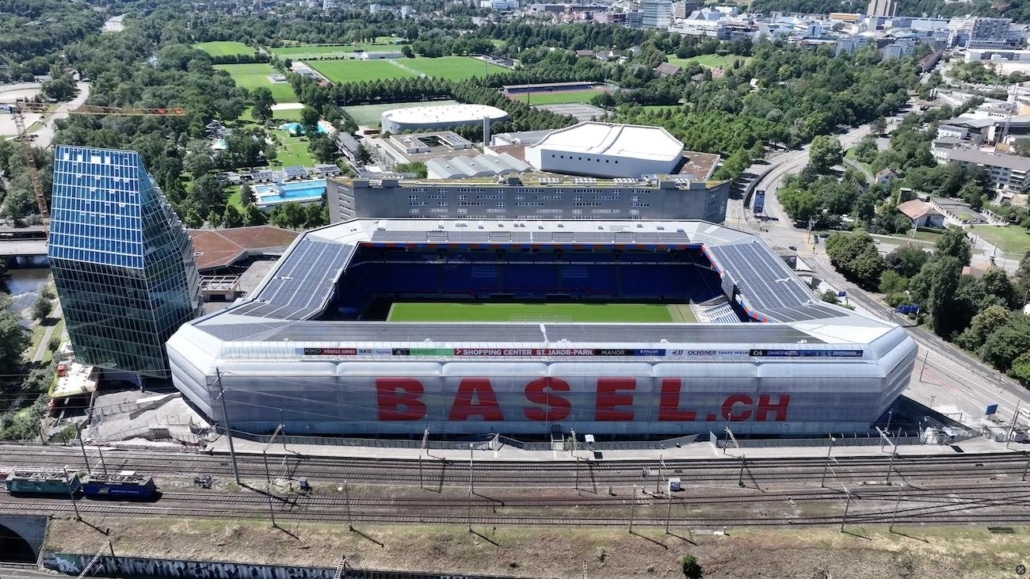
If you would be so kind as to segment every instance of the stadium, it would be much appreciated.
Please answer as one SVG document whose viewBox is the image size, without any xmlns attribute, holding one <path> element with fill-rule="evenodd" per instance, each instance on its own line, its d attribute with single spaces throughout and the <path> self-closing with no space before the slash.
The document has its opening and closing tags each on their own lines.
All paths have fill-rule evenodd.
<svg viewBox="0 0 1030 579">
<path fill-rule="evenodd" d="M 732 428 L 737 435 L 825 436 L 827 432 L 866 432 L 907 387 L 917 348 L 902 328 L 821 301 L 766 245 L 752 235 L 703 221 L 443 221 L 423 220 L 351 220 L 300 234 L 255 292 L 243 301 L 182 326 L 167 344 L 175 386 L 204 414 L 224 424 L 226 411 L 233 430 L 270 433 L 282 420 L 288 433 L 418 437 L 427 426 L 435 436 L 505 435 L 543 437 L 556 430 L 629 438 L 678 436 Z"/>
<path fill-rule="evenodd" d="M 498 108 L 486 105 L 470 104 L 457 104 L 453 105 L 426 106 L 394 109 L 383 112 L 381 116 L 381 131 L 398 134 L 407 131 L 422 131 L 469 126 L 480 126 L 486 123 L 493 124 L 507 120 L 509 114 Z"/>
</svg>

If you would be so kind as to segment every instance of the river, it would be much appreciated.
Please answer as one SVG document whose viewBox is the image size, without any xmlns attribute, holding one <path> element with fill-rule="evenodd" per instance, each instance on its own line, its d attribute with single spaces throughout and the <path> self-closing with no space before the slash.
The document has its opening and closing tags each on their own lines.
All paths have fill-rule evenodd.
<svg viewBox="0 0 1030 579">
<path fill-rule="evenodd" d="M 24 269 L 14 269 L 8 270 L 3 280 L 6 287 L 7 292 L 12 298 L 11 310 L 18 312 L 30 308 L 38 296 L 41 286 L 48 281 L 50 273 L 49 268 L 28 268 Z M 28 320 L 23 320 L 23 323 L 28 323 Z"/>
</svg>

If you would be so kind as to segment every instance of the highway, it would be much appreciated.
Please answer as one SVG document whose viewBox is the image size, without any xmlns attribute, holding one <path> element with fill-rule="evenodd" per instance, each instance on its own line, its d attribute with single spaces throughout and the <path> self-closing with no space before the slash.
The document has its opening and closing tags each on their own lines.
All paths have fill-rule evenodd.
<svg viewBox="0 0 1030 579">
<path fill-rule="evenodd" d="M 846 290 L 849 302 L 877 317 L 907 326 L 909 333 L 922 349 L 907 396 L 929 407 L 953 404 L 967 418 L 980 415 L 989 403 L 1000 403 L 1003 416 L 1011 416 L 1017 403 L 1030 410 L 1030 395 L 1025 388 L 925 329 L 913 326 L 902 316 L 892 315 L 891 309 L 874 296 L 844 279 L 832 266 L 822 244 L 812 244 L 807 231 L 794 226 L 777 199 L 776 192 L 786 176 L 798 172 L 807 164 L 808 152 L 807 148 L 775 157 L 755 188 L 766 190 L 765 218 L 757 221 L 740 199 L 732 200 L 728 215 L 730 223 L 755 232 L 772 246 L 798 248 L 799 259 L 808 265 L 816 276 L 839 290 Z M 839 138 L 845 150 L 855 146 L 862 137 L 869 133 L 868 125 L 854 129 Z M 923 372 L 924 359 L 927 368 Z"/>
</svg>

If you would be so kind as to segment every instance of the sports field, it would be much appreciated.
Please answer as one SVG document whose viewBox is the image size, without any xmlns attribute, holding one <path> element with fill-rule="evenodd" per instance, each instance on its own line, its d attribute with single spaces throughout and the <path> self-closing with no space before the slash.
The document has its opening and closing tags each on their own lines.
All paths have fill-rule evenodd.
<svg viewBox="0 0 1030 579">
<path fill-rule="evenodd" d="M 256 50 L 242 43 L 234 41 L 214 41 L 194 44 L 193 48 L 202 50 L 213 56 L 248 55 L 253 55 Z"/>
<path fill-rule="evenodd" d="M 413 77 L 418 75 L 401 65 L 393 64 L 393 60 L 373 60 L 369 61 L 357 60 L 344 60 L 312 61 L 303 61 L 334 83 L 341 83 L 382 80 L 400 78 Z"/>
<path fill-rule="evenodd" d="M 410 58 L 378 60 L 336 60 L 324 61 L 310 60 L 305 62 L 330 80 L 337 83 L 382 80 L 398 78 L 425 76 L 436 77 L 451 80 L 464 80 L 483 75 L 488 69 L 491 73 L 507 71 L 507 69 L 468 57 L 449 56 L 437 58 Z"/>
<path fill-rule="evenodd" d="M 637 304 L 627 303 L 593 304 L 570 303 L 552 304 L 502 303 L 433 303 L 393 303 L 387 320 L 397 322 L 555 322 L 596 323 L 668 323 L 676 321 L 695 323 L 696 319 L 687 306 L 656 304 Z"/>
<path fill-rule="evenodd" d="M 436 58 L 427 58 L 405 59 L 399 62 L 420 73 L 428 76 L 450 80 L 465 80 L 475 77 L 481 77 L 485 74 L 492 74 L 510 72 L 506 68 L 484 62 L 470 57 L 456 56 L 447 56 Z"/>
<path fill-rule="evenodd" d="M 533 105 L 565 104 L 582 103 L 589 103 L 592 98 L 603 92 L 599 90 L 580 90 L 578 91 L 542 92 L 527 94 L 520 94 L 514 95 L 509 98 Z"/>
<path fill-rule="evenodd" d="M 372 105 L 350 106 L 344 107 L 344 111 L 353 118 L 358 125 L 371 126 L 378 125 L 381 121 L 381 116 L 383 112 L 393 109 L 418 107 L 421 106 L 438 106 L 459 104 L 455 100 L 435 100 L 424 102 L 412 102 Z"/>
<path fill-rule="evenodd" d="M 400 52 L 405 44 L 364 44 L 360 45 L 307 45 L 273 48 L 268 50 L 281 58 L 301 59 L 319 57 L 331 57 L 336 56 L 343 57 L 360 49 L 366 52 Z"/>
<path fill-rule="evenodd" d="M 690 64 L 695 63 L 707 68 L 720 68 L 727 69 L 731 68 L 735 60 L 740 60 L 745 62 L 749 59 L 740 56 L 728 55 L 724 56 L 709 54 L 683 59 L 672 57 L 668 58 L 669 63 L 682 67 L 686 67 Z"/>
<path fill-rule="evenodd" d="M 215 69 L 228 71 L 238 86 L 251 90 L 260 87 L 265 87 L 270 90 L 274 99 L 278 102 L 298 102 L 290 83 L 274 83 L 267 77 L 277 72 L 270 64 L 242 64 L 216 65 Z"/>
</svg>

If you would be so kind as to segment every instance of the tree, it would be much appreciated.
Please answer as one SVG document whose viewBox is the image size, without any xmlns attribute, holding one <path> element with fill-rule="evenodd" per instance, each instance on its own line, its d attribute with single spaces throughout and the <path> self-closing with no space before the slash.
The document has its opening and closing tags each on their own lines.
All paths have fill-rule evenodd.
<svg viewBox="0 0 1030 579">
<path fill-rule="evenodd" d="M 222 215 L 217 212 L 216 210 L 212 209 L 209 213 L 207 218 L 207 222 L 210 227 L 215 228 L 220 228 L 222 221 Z"/>
<path fill-rule="evenodd" d="M 318 111 L 310 106 L 305 105 L 301 111 L 300 116 L 302 125 L 306 135 L 311 136 L 317 134 L 318 121 L 320 120 L 320 115 Z"/>
<path fill-rule="evenodd" d="M 243 183 L 241 187 L 241 193 L 240 197 L 241 201 L 241 204 L 245 207 L 252 205 L 256 203 L 256 196 L 253 187 L 248 183 Z"/>
<path fill-rule="evenodd" d="M 1030 383 L 1030 352 L 1026 352 L 1019 355 L 1012 363 L 1009 372 L 1009 374 L 1025 385 Z"/>
<path fill-rule="evenodd" d="M 261 209 L 254 204 L 250 204 L 245 206 L 244 212 L 242 218 L 245 226 L 256 226 L 265 225 L 267 222 L 267 216 Z"/>
<path fill-rule="evenodd" d="M 364 144 L 359 144 L 358 149 L 356 155 L 356 159 L 359 164 L 363 165 L 367 164 L 371 162 L 372 158 L 371 154 Z"/>
<path fill-rule="evenodd" d="M 982 359 L 1004 372 L 1009 371 L 1014 361 L 1022 355 L 1030 351 L 1030 321 L 1014 318 L 1009 323 L 995 331 L 986 341 L 982 350 Z"/>
<path fill-rule="evenodd" d="M 428 169 L 425 163 L 420 161 L 398 164 L 394 167 L 394 171 L 398 173 L 412 173 L 419 179 L 426 179 L 428 175 Z"/>
<path fill-rule="evenodd" d="M 929 253 L 919 248 L 910 246 L 900 246 L 885 256 L 885 262 L 887 267 L 894 270 L 903 277 L 910 278 L 918 273 L 930 257 Z"/>
<path fill-rule="evenodd" d="M 271 222 L 275 225 L 282 228 L 295 229 L 302 227 L 307 219 L 307 214 L 303 207 L 297 203 L 293 202 L 286 202 L 275 207 L 272 212 L 271 217 Z"/>
<path fill-rule="evenodd" d="M 870 129 L 872 134 L 878 136 L 884 134 L 886 131 L 887 126 L 886 119 L 881 116 L 874 119 L 870 125 Z"/>
<path fill-rule="evenodd" d="M 222 184 L 212 175 L 208 174 L 200 177 L 195 181 L 190 193 L 190 197 L 197 206 L 197 210 L 199 214 L 206 214 L 216 210 L 220 211 L 226 202 L 226 195 Z"/>
<path fill-rule="evenodd" d="M 964 328 L 966 320 L 958 319 L 951 310 L 957 309 L 956 296 L 963 265 L 957 258 L 947 255 L 940 255 L 927 262 L 918 274 L 910 280 L 909 289 L 915 302 L 920 304 L 933 315 L 932 328 L 940 337 L 949 338 L 954 332 Z"/>
<path fill-rule="evenodd" d="M 253 104 L 252 111 L 252 116 L 259 121 L 264 122 L 272 118 L 273 114 L 272 106 L 277 103 L 268 88 L 264 87 L 258 87 L 252 93 Z"/>
<path fill-rule="evenodd" d="M 840 163 L 843 158 L 843 150 L 840 141 L 835 137 L 823 135 L 819 135 L 812 140 L 809 149 L 810 164 L 820 173 L 827 173 L 831 167 Z"/>
<path fill-rule="evenodd" d="M 223 226 L 227 228 L 235 228 L 243 225 L 243 219 L 239 211 L 231 204 L 227 204 L 223 213 L 222 220 Z"/>
<path fill-rule="evenodd" d="M 950 256 L 956 258 L 963 266 L 969 265 L 972 255 L 972 246 L 965 232 L 961 228 L 953 227 L 946 229 L 938 240 L 935 247 L 935 256 Z"/>
<path fill-rule="evenodd" d="M 40 293 L 33 305 L 33 311 L 32 315 L 33 319 L 42 322 L 49 316 L 53 309 L 53 305 L 51 301 L 45 293 Z"/>
<path fill-rule="evenodd" d="M 684 575 L 688 579 L 701 579 L 703 576 L 703 570 L 701 566 L 698 562 L 695 556 L 688 554 L 681 559 L 681 569 Z"/>
<path fill-rule="evenodd" d="M 995 303 L 1007 309 L 1011 309 L 1019 305 L 1014 287 L 1005 270 L 993 266 L 987 270 L 976 283 L 982 296 L 980 303 L 975 304 L 981 309 L 989 307 L 991 303 Z"/>
<path fill-rule="evenodd" d="M 401 50 L 402 54 L 405 58 L 415 58 L 415 54 L 410 47 L 410 45 L 404 45 Z"/>
<path fill-rule="evenodd" d="M 969 327 L 964 330 L 955 340 L 958 345 L 967 350 L 976 352 L 980 350 L 989 336 L 1008 322 L 1010 312 L 1001 306 L 993 305 L 974 316 Z"/>
<path fill-rule="evenodd" d="M 816 195 L 807 189 L 792 186 L 779 190 L 777 194 L 779 201 L 786 212 L 795 222 L 806 222 L 817 215 L 820 209 L 819 199 Z"/>
<path fill-rule="evenodd" d="M 206 150 L 206 146 L 201 143 L 204 149 L 194 150 L 191 145 L 191 150 L 188 151 L 183 161 L 183 166 L 186 171 L 192 175 L 195 180 L 215 169 L 216 165 L 211 156 L 210 152 Z"/>
<path fill-rule="evenodd" d="M 321 163 L 332 163 L 339 155 L 339 151 L 333 139 L 326 134 L 312 133 L 308 145 L 308 150 L 317 161 Z"/>
<path fill-rule="evenodd" d="M 851 233 L 835 233 L 826 240 L 826 250 L 833 266 L 847 278 L 865 288 L 876 288 L 879 283 L 885 264 L 876 247 L 875 243 L 869 234 L 863 230 L 857 230 Z"/>
<path fill-rule="evenodd" d="M 882 272 L 878 287 L 880 292 L 889 296 L 906 291 L 908 286 L 908 279 L 902 276 L 893 269 L 886 269 Z"/>
<path fill-rule="evenodd" d="M 11 375 L 19 374 L 23 353 L 30 343 L 28 333 L 19 323 L 17 316 L 9 311 L 10 300 L 7 296 L 0 294 L 0 374 Z"/>
<path fill-rule="evenodd" d="M 241 100 L 234 98 L 230 99 L 226 99 L 220 103 L 218 109 L 219 115 L 223 121 L 232 122 L 237 120 L 242 115 L 244 108 L 244 104 Z"/>
</svg>

